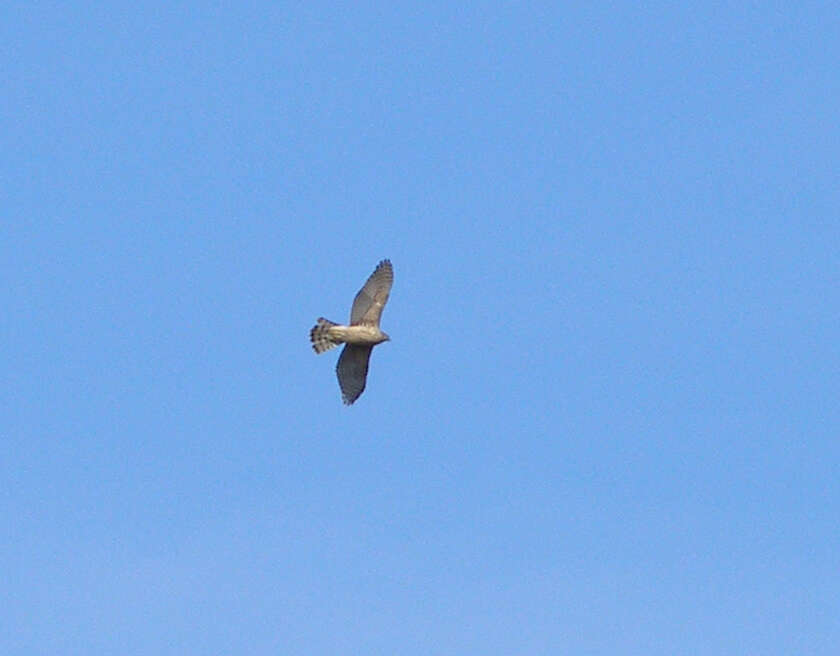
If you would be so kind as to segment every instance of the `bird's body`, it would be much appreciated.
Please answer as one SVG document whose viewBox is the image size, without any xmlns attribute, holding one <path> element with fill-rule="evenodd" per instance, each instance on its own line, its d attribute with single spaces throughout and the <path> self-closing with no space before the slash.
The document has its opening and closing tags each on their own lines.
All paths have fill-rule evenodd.
<svg viewBox="0 0 840 656">
<path fill-rule="evenodd" d="M 321 353 L 343 343 L 361 345 L 375 345 L 389 340 L 389 337 L 376 326 L 368 325 L 346 325 L 336 324 L 320 317 L 311 332 L 311 340 L 316 353 Z"/>
<path fill-rule="evenodd" d="M 350 325 L 337 324 L 321 317 L 310 331 L 310 337 L 315 353 L 322 353 L 342 343 L 345 344 L 336 369 L 344 403 L 350 406 L 361 394 L 365 388 L 370 354 L 374 346 L 390 339 L 388 335 L 380 330 L 379 323 L 382 311 L 388 298 L 393 281 L 393 269 L 389 260 L 382 260 L 355 298 L 351 312 Z"/>
</svg>

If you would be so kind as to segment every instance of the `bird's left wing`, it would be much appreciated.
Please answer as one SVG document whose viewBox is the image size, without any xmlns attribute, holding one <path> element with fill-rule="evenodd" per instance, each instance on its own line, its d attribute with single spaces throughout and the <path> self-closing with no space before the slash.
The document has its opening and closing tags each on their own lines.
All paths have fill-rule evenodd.
<svg viewBox="0 0 840 656">
<path fill-rule="evenodd" d="M 347 406 L 355 402 L 365 389 L 370 355 L 373 347 L 369 345 L 362 345 L 346 344 L 339 358 L 336 369 L 338 381 L 341 389 L 343 401 Z"/>
</svg>

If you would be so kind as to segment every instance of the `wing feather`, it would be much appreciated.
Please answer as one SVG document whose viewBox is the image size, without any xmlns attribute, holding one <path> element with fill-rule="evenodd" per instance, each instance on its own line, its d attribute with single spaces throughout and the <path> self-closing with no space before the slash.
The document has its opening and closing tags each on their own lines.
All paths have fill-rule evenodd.
<svg viewBox="0 0 840 656">
<path fill-rule="evenodd" d="M 365 389 L 370 356 L 373 347 L 369 345 L 360 345 L 346 344 L 339 358 L 336 369 L 338 381 L 341 389 L 343 402 L 348 406 L 356 401 Z"/>
<path fill-rule="evenodd" d="M 390 261 L 386 259 L 381 261 L 356 296 L 352 305 L 350 325 L 368 324 L 378 327 L 383 309 L 388 299 L 393 282 L 393 269 Z"/>
</svg>

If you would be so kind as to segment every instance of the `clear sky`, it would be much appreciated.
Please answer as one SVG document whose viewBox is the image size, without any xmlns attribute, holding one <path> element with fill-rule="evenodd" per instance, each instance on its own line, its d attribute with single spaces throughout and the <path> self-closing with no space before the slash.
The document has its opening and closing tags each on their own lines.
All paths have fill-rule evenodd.
<svg viewBox="0 0 840 656">
<path fill-rule="evenodd" d="M 12 655 L 414 654 L 835 654 L 840 640 L 840 293 L 840 13 L 831 3 L 173 2 L 6 2 L 0 10 L 0 266 L 0 572 L 0 653 Z M 346 321 L 354 295 L 380 258 L 394 263 L 395 283 L 381 326 L 393 340 L 374 349 L 367 389 L 355 406 L 343 407 L 334 373 L 337 351 L 315 356 L 307 335 L 317 316 Z"/>
</svg>

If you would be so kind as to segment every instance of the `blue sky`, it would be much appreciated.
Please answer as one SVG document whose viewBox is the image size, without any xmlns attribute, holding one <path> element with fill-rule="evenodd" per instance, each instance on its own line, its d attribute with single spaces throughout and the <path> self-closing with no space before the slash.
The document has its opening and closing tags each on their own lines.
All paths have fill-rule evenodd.
<svg viewBox="0 0 840 656">
<path fill-rule="evenodd" d="M 838 13 L 829 3 L 362 3 L 77 3 L 5 3 L 0 12 L 1 259 L 0 552 L 0 651 L 5 654 L 833 654 L 840 640 L 839 253 Z M 317 316 L 346 320 L 353 296 L 380 258 L 394 262 L 395 285 L 381 325 L 393 339 L 374 350 L 367 390 L 350 409 L 340 403 L 333 352 L 315 357 L 307 335 Z"/>
</svg>

